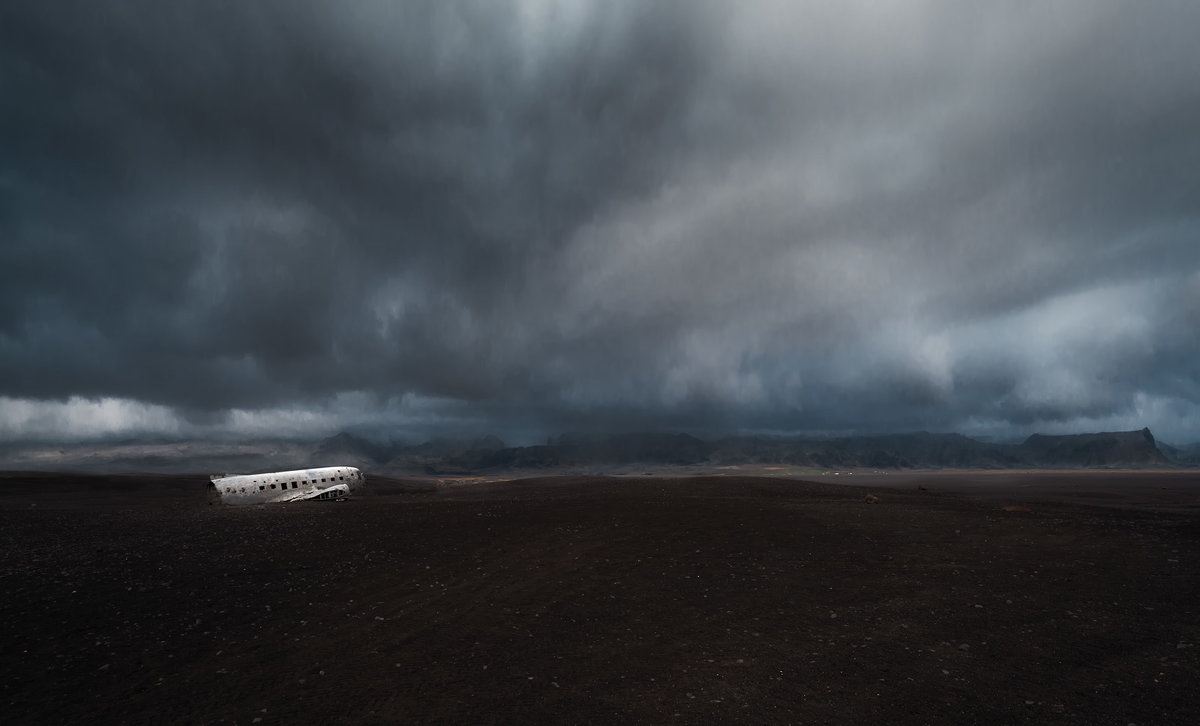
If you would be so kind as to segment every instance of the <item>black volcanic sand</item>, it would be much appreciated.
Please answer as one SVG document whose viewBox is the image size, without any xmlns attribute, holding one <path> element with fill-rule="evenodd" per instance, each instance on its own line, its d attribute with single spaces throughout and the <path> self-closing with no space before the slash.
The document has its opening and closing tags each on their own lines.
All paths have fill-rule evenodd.
<svg viewBox="0 0 1200 726">
<path fill-rule="evenodd" d="M 509 722 L 979 723 L 1200 724 L 1200 510 L 1190 505 L 1151 509 L 1021 499 L 1028 488 L 1063 486 L 1065 474 L 1012 475 L 1012 513 L 994 490 L 985 497 L 905 487 L 867 490 L 825 483 L 757 478 L 627 479 L 565 478 L 453 487 L 372 478 L 372 493 L 350 501 L 235 507 L 207 505 L 203 477 L 98 477 L 12 474 L 0 476 L 0 608 L 0 720 L 5 723 L 162 722 L 290 723 Z M 1131 474 L 1130 494 L 1165 486 L 1200 492 L 1197 475 Z"/>
</svg>

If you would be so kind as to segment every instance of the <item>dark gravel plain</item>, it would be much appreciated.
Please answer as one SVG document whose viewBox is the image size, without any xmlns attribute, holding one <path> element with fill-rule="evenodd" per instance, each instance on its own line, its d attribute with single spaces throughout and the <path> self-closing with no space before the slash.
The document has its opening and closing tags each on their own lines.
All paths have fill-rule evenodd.
<svg viewBox="0 0 1200 726">
<path fill-rule="evenodd" d="M 1125 486 L 1113 478 L 1087 503 L 1053 492 L 1088 486 L 1086 474 L 1024 473 L 986 480 L 974 494 L 969 472 L 940 486 L 936 475 L 863 486 L 756 477 L 636 478 L 567 477 L 455 486 L 373 477 L 369 493 L 349 501 L 237 507 L 208 505 L 202 476 L 96 476 L 0 473 L 0 723 L 972 723 L 1197 724 L 1200 717 L 1200 478 L 1196 473 L 1129 473 Z"/>
</svg>

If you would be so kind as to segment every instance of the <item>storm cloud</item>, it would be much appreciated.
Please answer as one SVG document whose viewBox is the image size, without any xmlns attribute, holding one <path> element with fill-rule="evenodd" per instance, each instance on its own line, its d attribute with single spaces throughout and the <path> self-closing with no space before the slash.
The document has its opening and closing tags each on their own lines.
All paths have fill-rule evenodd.
<svg viewBox="0 0 1200 726">
<path fill-rule="evenodd" d="M 952 430 L 994 435 L 1149 427 L 1168 441 L 1200 440 L 1200 224 L 1200 6 L 1194 3 L 1032 3 L 530 2 L 3 3 L 0 22 L 0 438 L 141 433 L 329 433 L 345 427 L 389 427 L 414 435 L 494 432 L 510 441 L 567 430 L 816 431 Z"/>
</svg>

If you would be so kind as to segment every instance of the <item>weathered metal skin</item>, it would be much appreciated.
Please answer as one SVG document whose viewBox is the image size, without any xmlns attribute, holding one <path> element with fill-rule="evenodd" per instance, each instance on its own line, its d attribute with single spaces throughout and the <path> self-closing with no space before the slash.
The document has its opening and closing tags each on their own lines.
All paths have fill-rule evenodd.
<svg viewBox="0 0 1200 726">
<path fill-rule="evenodd" d="M 350 497 L 352 491 L 365 486 L 365 475 L 356 467 L 338 467 L 334 466 L 309 469 L 241 475 L 215 475 L 210 478 L 209 490 L 211 501 L 233 505 L 294 502 L 308 500 L 342 500 Z"/>
</svg>

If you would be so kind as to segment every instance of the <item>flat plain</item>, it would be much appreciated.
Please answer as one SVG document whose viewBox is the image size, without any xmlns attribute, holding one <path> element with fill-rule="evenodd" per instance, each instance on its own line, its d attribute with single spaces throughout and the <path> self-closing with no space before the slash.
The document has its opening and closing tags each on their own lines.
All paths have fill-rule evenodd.
<svg viewBox="0 0 1200 726">
<path fill-rule="evenodd" d="M 234 507 L 209 505 L 203 476 L 0 473 L 0 721 L 7 723 L 530 723 L 994 723 L 1197 724 L 1200 714 L 1200 472 L 902 472 L 790 478 L 785 476 L 563 477 L 455 485 L 370 476 L 368 493 L 349 501 Z"/>
</svg>

